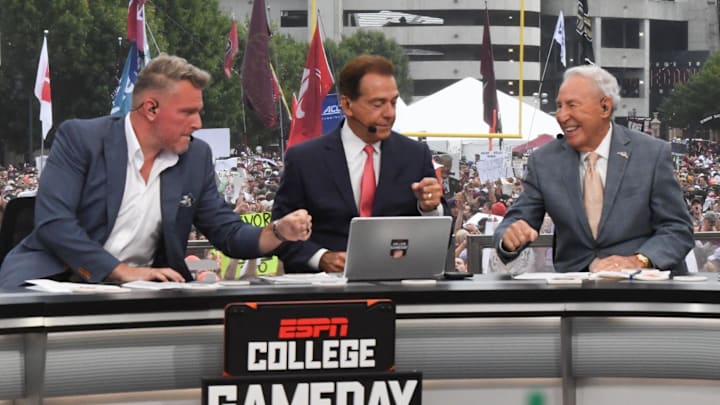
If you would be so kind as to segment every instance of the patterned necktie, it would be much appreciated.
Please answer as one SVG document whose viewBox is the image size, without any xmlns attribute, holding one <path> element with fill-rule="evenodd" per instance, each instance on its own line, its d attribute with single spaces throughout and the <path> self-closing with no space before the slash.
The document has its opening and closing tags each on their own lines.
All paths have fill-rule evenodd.
<svg viewBox="0 0 720 405">
<path fill-rule="evenodd" d="M 367 155 L 361 180 L 360 191 L 360 204 L 359 211 L 361 217 L 368 217 L 372 215 L 373 204 L 374 200 L 376 185 L 373 159 L 374 149 L 372 145 L 369 144 L 364 147 L 364 151 Z"/>
<path fill-rule="evenodd" d="M 598 228 L 602 211 L 603 201 L 603 187 L 601 179 L 596 170 L 596 165 L 599 155 L 594 152 L 590 152 L 586 157 L 587 164 L 583 183 L 584 191 L 584 205 L 591 230 L 594 238 L 597 240 Z"/>
</svg>

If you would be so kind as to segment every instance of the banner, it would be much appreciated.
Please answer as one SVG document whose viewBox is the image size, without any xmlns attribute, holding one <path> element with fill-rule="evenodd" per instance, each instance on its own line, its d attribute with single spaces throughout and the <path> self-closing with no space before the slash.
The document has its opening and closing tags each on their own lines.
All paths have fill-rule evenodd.
<svg viewBox="0 0 720 405">
<path fill-rule="evenodd" d="M 326 133 L 336 128 L 342 121 L 345 117 L 339 103 L 339 102 L 336 92 L 328 95 L 323 99 L 322 114 L 322 134 Z"/>
</svg>

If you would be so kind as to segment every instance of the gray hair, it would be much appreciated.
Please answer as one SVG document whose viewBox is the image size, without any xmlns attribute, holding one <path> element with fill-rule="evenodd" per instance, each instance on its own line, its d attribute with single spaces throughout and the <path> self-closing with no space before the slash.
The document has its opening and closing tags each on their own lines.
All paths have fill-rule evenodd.
<svg viewBox="0 0 720 405">
<path fill-rule="evenodd" d="M 620 92 L 620 88 L 616 78 L 606 70 L 596 65 L 582 65 L 580 66 L 576 66 L 566 70 L 563 76 L 563 82 L 573 76 L 581 76 L 592 80 L 605 96 L 612 99 L 613 109 L 614 110 L 619 106 L 621 101 Z"/>
<path fill-rule="evenodd" d="M 143 92 L 147 90 L 156 90 L 163 91 L 167 90 L 174 84 L 181 81 L 189 81 L 195 88 L 204 89 L 209 83 L 211 78 L 210 74 L 206 71 L 196 67 L 183 58 L 162 53 L 151 60 L 141 71 L 138 75 L 133 91 L 133 105 L 140 101 L 135 99 Z"/>
</svg>

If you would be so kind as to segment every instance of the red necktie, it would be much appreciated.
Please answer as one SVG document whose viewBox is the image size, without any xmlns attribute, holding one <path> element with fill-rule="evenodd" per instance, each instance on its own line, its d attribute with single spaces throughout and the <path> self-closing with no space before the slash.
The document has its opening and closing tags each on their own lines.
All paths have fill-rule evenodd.
<svg viewBox="0 0 720 405">
<path fill-rule="evenodd" d="M 364 147 L 364 151 L 367 155 L 361 180 L 360 191 L 360 204 L 359 211 L 361 217 L 368 217 L 372 215 L 372 211 L 376 186 L 373 159 L 374 149 L 372 145 L 369 144 Z"/>
</svg>

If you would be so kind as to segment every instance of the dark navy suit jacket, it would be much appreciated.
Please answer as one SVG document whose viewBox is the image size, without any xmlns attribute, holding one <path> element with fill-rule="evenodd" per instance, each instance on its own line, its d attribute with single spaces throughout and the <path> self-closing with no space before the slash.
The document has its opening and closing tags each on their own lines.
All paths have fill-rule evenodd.
<svg viewBox="0 0 720 405">
<path fill-rule="evenodd" d="M 339 127 L 330 133 L 294 146 L 286 152 L 284 173 L 274 201 L 272 217 L 279 218 L 294 210 L 302 208 L 307 209 L 312 217 L 312 233 L 309 241 L 285 243 L 276 252 L 284 264 L 286 272 L 310 272 L 317 271 L 307 266 L 307 262 L 321 247 L 333 251 L 346 251 L 350 222 L 353 217 L 359 216 L 352 189 Z M 420 216 L 415 195 L 410 186 L 425 177 L 436 177 L 432 162 L 432 154 L 426 145 L 394 132 L 381 144 L 381 163 L 372 216 Z M 444 197 L 442 201 L 446 216 L 450 212 Z"/>
<path fill-rule="evenodd" d="M 28 279 L 48 277 L 69 270 L 85 282 L 102 282 L 120 262 L 103 248 L 115 223 L 124 191 L 128 156 L 123 117 L 102 117 L 89 120 L 72 120 L 64 122 L 58 129 L 48 159 L 41 176 L 36 202 L 34 231 L 7 255 L 0 269 L 0 287 L 18 286 Z M 160 241 L 153 265 L 157 267 L 170 267 L 181 273 L 187 280 L 192 280 L 184 259 L 189 233 L 193 224 L 220 250 L 231 257 L 259 257 L 258 240 L 261 229 L 243 223 L 218 193 L 210 147 L 202 141 L 194 140 L 175 165 L 163 171 L 160 176 L 162 228 Z"/>
</svg>

